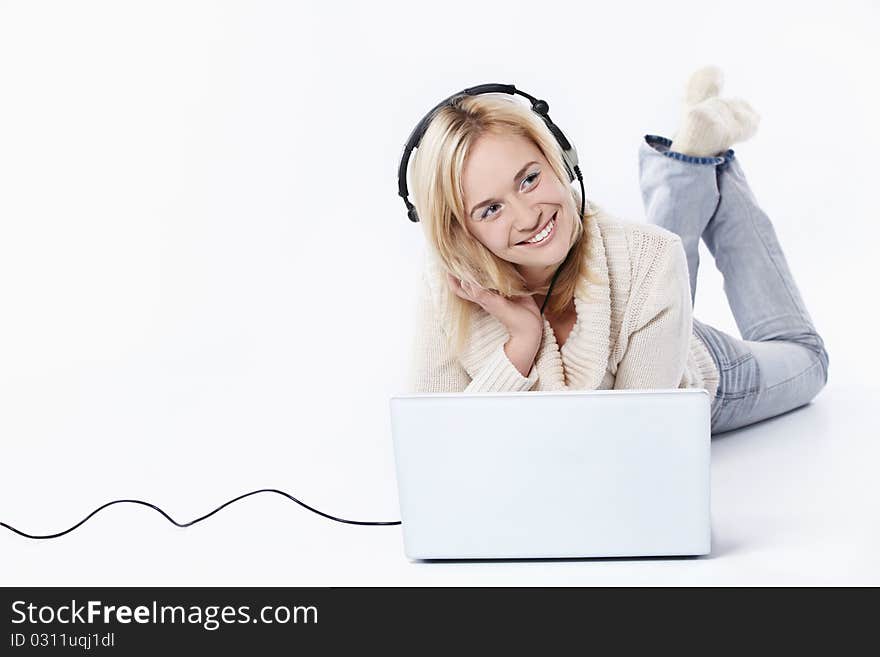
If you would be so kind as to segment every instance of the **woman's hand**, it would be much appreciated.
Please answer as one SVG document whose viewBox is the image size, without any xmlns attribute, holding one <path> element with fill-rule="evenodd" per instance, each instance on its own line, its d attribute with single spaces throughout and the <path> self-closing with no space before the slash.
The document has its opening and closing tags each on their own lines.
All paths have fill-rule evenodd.
<svg viewBox="0 0 880 657">
<path fill-rule="evenodd" d="M 475 303 L 497 319 L 505 326 L 512 337 L 523 338 L 540 341 L 543 331 L 543 320 L 540 309 L 532 296 L 522 296 L 509 299 L 498 293 L 483 288 L 478 285 L 461 281 L 451 274 L 447 273 L 448 284 L 456 295 L 461 298 Z"/>
</svg>

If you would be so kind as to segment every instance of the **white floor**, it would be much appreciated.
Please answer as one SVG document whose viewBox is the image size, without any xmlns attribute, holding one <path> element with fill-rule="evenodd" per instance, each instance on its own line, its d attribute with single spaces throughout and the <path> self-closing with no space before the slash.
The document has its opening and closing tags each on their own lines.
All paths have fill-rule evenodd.
<svg viewBox="0 0 880 657">
<path fill-rule="evenodd" d="M 69 535 L 46 541 L 24 539 L 4 530 L 0 535 L 0 580 L 6 585 L 381 585 L 845 585 L 880 585 L 878 502 L 880 489 L 875 473 L 880 447 L 872 418 L 877 390 L 844 385 L 827 387 L 812 404 L 780 417 L 714 438 L 712 446 L 712 554 L 704 557 L 600 559 L 520 561 L 410 562 L 404 557 L 400 527 L 363 527 L 339 524 L 313 514 L 277 495 L 263 494 L 243 500 L 187 530 L 174 527 L 153 510 L 133 505 L 117 505 L 106 509 Z M 48 490 L 21 482 L 26 498 L 6 499 L 1 519 L 33 534 L 64 530 L 98 505 L 85 499 L 109 501 L 108 494 L 77 497 L 76 491 L 56 490 L 68 502 L 63 513 L 53 511 Z M 153 500 L 181 521 L 194 519 L 235 495 L 218 496 L 187 513 L 180 512 L 182 499 Z M 351 501 L 352 489 L 345 485 L 337 500 L 315 505 L 331 513 Z M 347 514 L 358 519 L 394 519 L 392 512 Z M 391 510 L 392 504 L 375 499 L 366 503 Z M 298 487 L 292 482 L 286 490 L 296 496 Z M 369 486 L 370 474 L 365 472 L 362 484 Z M 258 486 L 234 488 L 243 493 Z"/>
</svg>

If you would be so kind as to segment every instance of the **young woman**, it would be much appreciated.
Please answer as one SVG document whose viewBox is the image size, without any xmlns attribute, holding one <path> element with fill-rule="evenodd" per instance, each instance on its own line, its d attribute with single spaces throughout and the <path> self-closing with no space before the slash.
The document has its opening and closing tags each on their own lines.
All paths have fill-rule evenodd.
<svg viewBox="0 0 880 657">
<path fill-rule="evenodd" d="M 534 111 L 503 93 L 465 96 L 438 111 L 427 128 L 411 163 L 413 199 L 428 242 L 413 350 L 410 389 L 415 392 L 468 392 L 703 387 L 712 395 L 711 430 L 715 434 L 772 417 L 808 403 L 827 382 L 828 356 L 797 289 L 769 219 L 756 202 L 730 146 L 754 135 L 760 118 L 745 101 L 721 98 L 722 73 L 713 66 L 695 72 L 687 83 L 680 127 L 672 140 L 647 134 L 639 152 L 640 183 L 648 224 L 619 221 L 588 200 L 581 218 L 581 190 L 571 187 L 558 143 Z M 724 278 L 724 290 L 743 339 L 736 338 L 692 318 L 700 238 L 704 240 Z M 556 268 L 560 268 L 543 316 L 540 311 Z"/>
</svg>

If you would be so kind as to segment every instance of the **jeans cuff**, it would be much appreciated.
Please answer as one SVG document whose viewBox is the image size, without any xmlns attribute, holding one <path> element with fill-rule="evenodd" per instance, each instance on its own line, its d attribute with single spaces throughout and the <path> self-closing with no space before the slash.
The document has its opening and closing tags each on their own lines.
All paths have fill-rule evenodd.
<svg viewBox="0 0 880 657">
<path fill-rule="evenodd" d="M 662 136 L 647 134 L 644 138 L 646 143 L 654 149 L 667 157 L 686 162 L 696 164 L 726 165 L 734 156 L 734 149 L 728 149 L 723 155 L 706 157 L 697 156 L 693 156 L 670 150 L 669 149 L 673 141 Z"/>
</svg>

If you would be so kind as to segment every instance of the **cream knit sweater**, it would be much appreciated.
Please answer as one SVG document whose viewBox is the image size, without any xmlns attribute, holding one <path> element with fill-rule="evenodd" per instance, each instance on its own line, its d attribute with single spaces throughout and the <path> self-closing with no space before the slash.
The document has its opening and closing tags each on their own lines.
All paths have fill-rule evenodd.
<svg viewBox="0 0 880 657">
<path fill-rule="evenodd" d="M 597 389 L 704 388 L 714 397 L 720 376 L 704 344 L 694 332 L 687 262 L 679 236 L 655 225 L 624 222 L 593 206 L 600 214 L 587 223 L 591 239 L 587 266 L 603 282 L 596 284 L 582 278 L 575 292 L 576 323 L 560 351 L 549 322 L 545 317 L 543 338 L 528 377 L 523 377 L 503 350 L 509 335 L 504 325 L 481 308 L 476 307 L 462 359 L 456 360 L 447 341 L 448 304 L 445 275 L 436 255 L 428 248 L 417 305 L 416 334 L 412 344 L 408 389 L 412 392 L 514 392 L 532 390 L 592 390 Z"/>
</svg>

